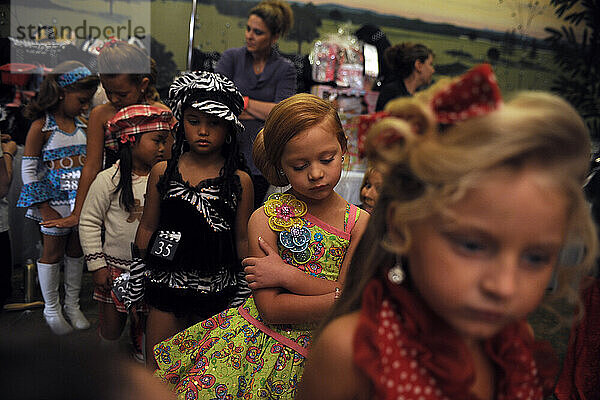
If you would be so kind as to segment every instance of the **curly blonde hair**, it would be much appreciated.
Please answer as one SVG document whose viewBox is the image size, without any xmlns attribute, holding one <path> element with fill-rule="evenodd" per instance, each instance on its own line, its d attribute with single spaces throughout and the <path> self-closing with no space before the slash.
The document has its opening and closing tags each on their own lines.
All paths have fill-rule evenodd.
<svg viewBox="0 0 600 400">
<path fill-rule="evenodd" d="M 414 109 L 414 101 L 409 108 L 398 107 L 393 115 L 401 115 L 403 110 L 428 121 L 423 132 L 415 132 L 407 122 L 399 118 L 391 117 L 381 120 L 369 130 L 367 142 L 367 152 L 372 162 L 385 176 L 376 208 L 351 263 L 342 297 L 335 307 L 329 320 L 358 309 L 361 302 L 361 293 L 368 282 L 394 264 L 396 255 L 405 255 L 411 244 L 411 227 L 415 222 L 446 211 L 451 204 L 462 198 L 467 190 L 476 186 L 489 172 L 502 168 L 520 169 L 532 165 L 541 168 L 566 195 L 569 202 L 567 234 L 563 253 L 574 252 L 580 256 L 569 260 L 562 256 L 556 268 L 558 283 L 557 290 L 544 299 L 543 305 L 549 305 L 557 298 L 564 298 L 571 304 L 580 304 L 579 283 L 594 267 L 597 253 L 597 238 L 594 224 L 581 187 L 587 174 L 591 144 L 586 126 L 573 107 L 555 95 L 539 92 L 523 92 L 496 111 L 461 122 L 441 132 L 424 104 Z M 391 229 L 400 234 L 401 243 L 391 243 L 386 233 Z"/>
</svg>

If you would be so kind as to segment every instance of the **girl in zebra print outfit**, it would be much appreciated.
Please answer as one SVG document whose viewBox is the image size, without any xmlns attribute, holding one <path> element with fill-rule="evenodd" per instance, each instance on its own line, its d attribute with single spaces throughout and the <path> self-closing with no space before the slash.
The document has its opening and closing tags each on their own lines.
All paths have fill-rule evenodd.
<svg viewBox="0 0 600 400">
<path fill-rule="evenodd" d="M 228 78 L 210 72 L 189 72 L 175 79 L 170 88 L 169 103 L 179 123 L 171 160 L 157 164 L 150 172 L 145 209 L 136 237 L 136 245 L 145 256 L 145 300 L 150 309 L 146 329 L 146 351 L 151 354 L 154 345 L 193 324 L 230 307 L 241 304 L 250 293 L 244 278 L 240 260 L 248 255 L 247 223 L 253 207 L 253 186 L 244 160 L 239 154 L 236 135 L 243 134 L 243 126 L 237 118 L 243 109 L 243 98 L 235 86 Z M 148 368 L 155 368 L 154 359 L 147 357 Z"/>
</svg>

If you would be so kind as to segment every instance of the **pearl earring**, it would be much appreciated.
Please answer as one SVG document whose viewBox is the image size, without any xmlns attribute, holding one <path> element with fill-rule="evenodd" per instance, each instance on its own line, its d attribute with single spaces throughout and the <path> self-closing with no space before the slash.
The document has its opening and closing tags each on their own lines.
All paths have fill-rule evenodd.
<svg viewBox="0 0 600 400">
<path fill-rule="evenodd" d="M 387 275 L 389 280 L 394 284 L 399 285 L 404 281 L 405 277 L 405 271 L 404 273 L 402 258 L 397 256 L 395 265 L 389 270 Z"/>
</svg>

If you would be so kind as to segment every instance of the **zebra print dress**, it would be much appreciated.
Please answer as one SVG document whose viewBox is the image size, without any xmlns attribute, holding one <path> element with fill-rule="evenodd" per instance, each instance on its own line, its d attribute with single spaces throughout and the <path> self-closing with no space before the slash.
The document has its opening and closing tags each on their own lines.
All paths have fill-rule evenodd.
<svg viewBox="0 0 600 400">
<path fill-rule="evenodd" d="M 241 184 L 237 175 L 228 180 L 222 177 L 204 180 L 194 187 L 183 180 L 179 171 L 175 171 L 161 200 L 159 224 L 149 243 L 146 261 L 145 301 L 150 305 L 163 311 L 173 312 L 177 315 L 189 313 L 213 315 L 229 307 L 240 305 L 250 293 L 246 283 L 236 249 L 235 232 L 235 219 L 238 202 L 241 197 Z M 233 185 L 229 198 L 221 198 L 221 185 Z"/>
</svg>

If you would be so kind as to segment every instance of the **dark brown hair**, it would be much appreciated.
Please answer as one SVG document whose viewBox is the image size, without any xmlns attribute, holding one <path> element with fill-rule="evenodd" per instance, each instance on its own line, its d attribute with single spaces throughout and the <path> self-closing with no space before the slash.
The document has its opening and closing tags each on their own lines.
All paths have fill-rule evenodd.
<svg viewBox="0 0 600 400">
<path fill-rule="evenodd" d="M 24 108 L 23 115 L 27 118 L 33 120 L 40 118 L 47 112 L 54 112 L 58 106 L 62 92 L 94 91 L 98 88 L 99 78 L 95 75 L 91 75 L 78 80 L 69 85 L 61 88 L 57 82 L 57 78 L 63 73 L 68 72 L 80 67 L 85 67 L 82 63 L 75 61 L 66 61 L 59 64 L 53 69 L 53 73 L 48 74 L 41 83 L 37 96 Z"/>
<path fill-rule="evenodd" d="M 401 43 L 387 48 L 384 53 L 384 60 L 395 75 L 396 75 L 401 79 L 405 79 L 413 72 L 415 63 L 417 60 L 423 63 L 431 56 L 434 56 L 433 51 L 427 47 L 421 44 L 405 43 Z"/>
</svg>

